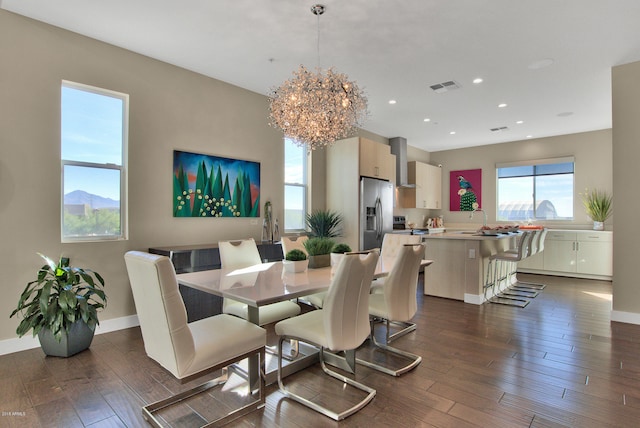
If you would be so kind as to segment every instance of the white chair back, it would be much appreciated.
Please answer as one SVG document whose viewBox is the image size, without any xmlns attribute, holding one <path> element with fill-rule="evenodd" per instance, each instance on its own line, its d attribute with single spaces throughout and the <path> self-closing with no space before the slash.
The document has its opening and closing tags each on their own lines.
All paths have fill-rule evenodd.
<svg viewBox="0 0 640 428">
<path fill-rule="evenodd" d="M 294 249 L 300 250 L 306 255 L 308 254 L 306 249 L 303 244 L 309 239 L 306 235 L 304 236 L 299 236 L 295 240 L 288 237 L 281 237 L 281 244 L 284 257 L 290 251 Z"/>
<path fill-rule="evenodd" d="M 385 280 L 384 293 L 389 320 L 404 322 L 409 321 L 415 314 L 417 310 L 417 285 L 421 262 L 424 255 L 424 245 L 420 244 L 418 245 L 406 245 L 402 246 L 391 271 Z"/>
<path fill-rule="evenodd" d="M 517 258 L 513 261 L 518 261 L 522 260 L 527 257 L 529 253 L 529 249 L 531 245 L 531 241 L 533 237 L 534 233 L 530 231 L 524 231 L 518 241 L 517 252 Z"/>
<path fill-rule="evenodd" d="M 422 239 L 421 235 L 402 234 L 386 233 L 383 238 L 381 249 L 381 256 L 386 258 L 387 257 L 393 258 L 397 257 L 402 247 L 407 244 L 420 244 Z"/>
<path fill-rule="evenodd" d="M 191 364 L 195 355 L 195 349 L 194 340 L 187 324 L 187 313 L 178 287 L 173 264 L 168 257 L 136 251 L 130 251 L 125 254 L 125 260 L 144 343 L 146 354 L 178 378 L 182 378 L 185 371 Z"/>
<path fill-rule="evenodd" d="M 542 252 L 544 249 L 544 242 L 546 238 L 546 233 L 547 235 L 548 229 L 546 228 L 544 228 L 541 232 L 539 237 L 538 244 L 537 252 Z"/>
<path fill-rule="evenodd" d="M 378 254 L 374 251 L 365 255 L 358 253 L 346 253 L 338 267 L 324 301 L 323 309 L 323 320 L 329 349 L 335 351 L 354 349 L 361 345 L 368 336 L 370 331 L 368 303 L 370 286 L 378 259 Z"/>
<path fill-rule="evenodd" d="M 236 241 L 220 241 L 218 245 L 222 269 L 237 269 L 263 263 L 262 262 L 256 243 L 253 238 Z"/>
</svg>

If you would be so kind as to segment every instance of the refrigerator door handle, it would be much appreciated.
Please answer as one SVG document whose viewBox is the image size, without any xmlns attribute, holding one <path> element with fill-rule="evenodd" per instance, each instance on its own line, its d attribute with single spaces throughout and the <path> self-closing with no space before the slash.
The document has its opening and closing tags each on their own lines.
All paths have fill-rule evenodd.
<svg viewBox="0 0 640 428">
<path fill-rule="evenodd" d="M 376 213 L 378 218 L 377 219 L 377 225 L 376 236 L 378 240 L 381 238 L 383 227 L 383 219 L 382 206 L 380 198 L 378 197 L 376 201 Z"/>
</svg>

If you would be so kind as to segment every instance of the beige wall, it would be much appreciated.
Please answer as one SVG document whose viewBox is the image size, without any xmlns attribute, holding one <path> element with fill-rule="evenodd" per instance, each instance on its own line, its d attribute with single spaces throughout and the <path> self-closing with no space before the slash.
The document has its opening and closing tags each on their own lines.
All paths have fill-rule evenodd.
<svg viewBox="0 0 640 428">
<path fill-rule="evenodd" d="M 597 131 L 483 146 L 446 151 L 432 152 L 430 158 L 432 164 L 442 164 L 443 180 L 443 208 L 442 213 L 446 224 L 482 223 L 482 215 L 477 215 L 470 221 L 469 213 L 449 211 L 449 174 L 451 170 L 482 169 L 482 208 L 486 209 L 489 224 L 496 222 L 496 178 L 495 163 L 570 156 L 575 156 L 575 171 L 574 220 L 569 222 L 549 221 L 543 223 L 551 227 L 590 228 L 593 224 L 584 211 L 578 193 L 589 187 L 612 191 L 612 149 L 611 130 Z M 613 217 L 606 221 L 606 229 L 611 230 L 613 226 Z"/>
<path fill-rule="evenodd" d="M 636 258 L 638 251 L 638 228 L 640 209 L 640 200 L 634 197 L 626 197 L 627 193 L 635 194 L 635 185 L 638 174 L 638 163 L 640 159 L 640 61 L 630 64 L 614 67 L 612 71 L 613 111 L 613 179 L 616 201 L 614 206 L 616 219 L 616 233 L 614 241 L 613 313 L 612 319 L 640 324 L 640 282 Z"/>
<path fill-rule="evenodd" d="M 121 49 L 0 10 L 0 148 L 0 222 L 1 226 L 0 269 L 3 273 L 3 297 L 0 301 L 0 340 L 15 337 L 16 319 L 7 319 L 21 291 L 42 264 L 35 252 L 42 252 L 55 258 L 62 254 L 70 257 L 72 264 L 96 270 L 105 277 L 109 302 L 100 319 L 105 320 L 135 314 L 122 254 L 128 250 L 167 245 L 208 243 L 226 239 L 261 236 L 261 219 L 198 219 L 172 218 L 172 150 L 179 149 L 261 162 L 261 201 L 271 200 L 277 217 L 283 219 L 283 153 L 282 134 L 268 126 L 268 103 L 266 97 Z M 60 244 L 60 83 L 64 79 L 130 94 L 129 177 L 129 223 L 130 237 L 129 241 L 71 244 Z"/>
</svg>

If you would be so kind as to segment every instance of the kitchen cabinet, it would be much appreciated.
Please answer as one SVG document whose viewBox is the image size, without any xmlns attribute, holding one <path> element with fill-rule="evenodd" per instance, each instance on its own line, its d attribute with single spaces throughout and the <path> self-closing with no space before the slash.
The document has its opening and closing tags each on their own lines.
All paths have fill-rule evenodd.
<svg viewBox="0 0 640 428">
<path fill-rule="evenodd" d="M 528 272 L 554 274 L 565 276 L 610 278 L 613 273 L 613 234 L 609 231 L 585 231 L 551 230 L 546 235 L 543 252 L 533 257 L 526 259 L 518 264 L 518 271 Z"/>
<path fill-rule="evenodd" d="M 387 180 L 391 182 L 395 182 L 395 155 L 390 154 L 390 146 L 372 141 L 364 138 L 359 138 L 359 164 L 360 176 L 370 177 Z M 340 142 L 335 143 L 340 145 Z"/>
<path fill-rule="evenodd" d="M 403 208 L 442 209 L 442 171 L 439 167 L 416 161 L 408 162 L 408 183 L 415 184 L 415 188 L 406 188 L 402 189 L 402 204 Z"/>
</svg>

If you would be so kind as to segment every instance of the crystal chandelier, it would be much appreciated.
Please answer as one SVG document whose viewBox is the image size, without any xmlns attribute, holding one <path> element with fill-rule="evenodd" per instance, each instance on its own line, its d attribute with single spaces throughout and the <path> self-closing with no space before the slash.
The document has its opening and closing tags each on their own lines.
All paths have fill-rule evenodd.
<svg viewBox="0 0 640 428">
<path fill-rule="evenodd" d="M 280 129 L 299 146 L 306 146 L 310 151 L 330 145 L 337 140 L 353 136 L 367 116 L 367 98 L 355 82 L 349 80 L 347 75 L 335 72 L 332 67 L 323 72 L 318 63 L 317 71 L 314 74 L 301 65 L 292 78 L 286 81 L 279 87 L 273 90 L 270 95 L 270 125 Z M 319 58 L 319 16 L 324 13 L 325 7 L 321 5 L 315 5 L 310 9 L 318 18 L 318 60 Z"/>
</svg>

